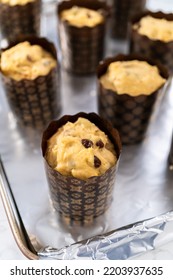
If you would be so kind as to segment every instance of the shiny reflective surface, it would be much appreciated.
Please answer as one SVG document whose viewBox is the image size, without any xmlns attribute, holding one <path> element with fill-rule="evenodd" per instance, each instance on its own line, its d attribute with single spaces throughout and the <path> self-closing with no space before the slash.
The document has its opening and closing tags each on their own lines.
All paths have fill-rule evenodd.
<svg viewBox="0 0 173 280">
<path fill-rule="evenodd" d="M 173 172 L 169 171 L 168 164 L 168 157 L 171 141 L 173 126 L 173 89 L 171 89 L 161 98 L 157 104 L 155 112 L 151 120 L 147 136 L 141 144 L 128 147 L 124 147 L 121 155 L 114 194 L 114 198 L 110 208 L 105 215 L 97 220 L 94 226 L 86 228 L 76 227 L 67 227 L 63 226 L 55 215 L 49 198 L 48 189 L 40 147 L 41 138 L 41 134 L 31 129 L 24 129 L 18 125 L 12 113 L 9 108 L 2 87 L 0 90 L 0 126 L 1 130 L 0 139 L 0 152 L 4 166 L 22 218 L 27 231 L 32 239 L 36 240 L 41 244 L 43 248 L 49 246 L 59 249 L 67 245 L 105 233 L 133 223 L 160 215 L 173 209 Z M 61 91 L 62 95 L 63 109 L 62 114 L 73 114 L 82 111 L 89 112 L 93 111 L 97 112 L 96 83 L 96 76 L 79 77 L 70 75 L 66 72 L 62 71 L 62 86 Z M 170 236 L 169 243 L 171 248 L 173 241 L 170 225 L 164 234 L 163 230 L 163 243 L 161 244 L 165 249 L 162 257 L 155 248 L 156 255 L 154 257 L 149 251 L 155 247 L 150 246 L 150 242 L 144 255 L 140 251 L 139 258 L 156 258 L 159 256 L 166 259 L 170 258 L 170 251 L 165 243 L 166 236 Z M 119 42 L 114 46 L 115 41 L 111 41 L 108 50 L 108 54 L 125 50 L 125 45 Z M 0 258 L 10 258 L 9 251 L 3 248 Z M 49 38 L 57 42 L 52 28 L 48 35 Z M 50 20 L 52 11 L 47 13 L 43 26 Z M 1 230 L 1 235 L 5 243 L 6 237 L 5 231 Z M 138 258 L 137 254 L 132 254 L 125 257 L 128 258 Z M 163 224 L 165 218 L 161 216 L 158 221 Z M 116 251 L 118 258 L 122 258 L 122 255 Z M 56 24 L 56 20 L 52 17 L 52 24 Z M 17 253 L 15 258 L 21 258 Z M 142 247 L 142 243 L 138 245 Z"/>
<path fill-rule="evenodd" d="M 172 232 L 173 222 L 173 212 L 168 212 L 168 213 L 152 219 L 138 223 L 128 227 L 100 236 L 69 246 L 60 250 L 56 250 L 47 246 L 44 250 L 40 250 L 38 254 L 41 259 L 54 259 L 73 260 L 77 259 L 104 260 L 110 260 L 143 259 L 173 259 L 173 236 Z"/>
</svg>

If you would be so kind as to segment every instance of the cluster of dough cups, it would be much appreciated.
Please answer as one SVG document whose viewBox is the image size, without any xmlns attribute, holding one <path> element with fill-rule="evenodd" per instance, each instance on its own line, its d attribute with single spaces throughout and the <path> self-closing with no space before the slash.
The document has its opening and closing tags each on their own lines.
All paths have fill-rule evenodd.
<svg viewBox="0 0 173 280">
<path fill-rule="evenodd" d="M 34 36 L 21 36 L 17 41 L 9 37 L 9 44 L 8 49 L 23 41 L 28 41 L 32 45 L 38 45 L 49 52 L 56 61 L 56 65 L 48 74 L 39 76 L 33 79 L 24 78 L 20 80 L 16 80 L 3 74 L 2 75 L 4 86 L 10 106 L 16 117 L 24 126 L 30 126 L 44 130 L 42 141 L 42 149 L 51 198 L 54 208 L 65 223 L 72 225 L 87 225 L 93 223 L 97 217 L 104 214 L 111 204 L 118 162 L 121 151 L 121 142 L 128 145 L 140 143 L 145 137 L 152 113 L 158 97 L 164 91 L 168 78 L 168 71 L 163 67 L 168 66 L 169 73 L 172 69 L 172 65 L 170 65 L 171 46 L 172 42 L 167 43 L 151 42 L 161 49 L 158 56 L 165 66 L 160 65 L 157 58 L 151 54 L 152 43 L 148 43 L 146 36 L 139 35 L 135 29 L 131 25 L 131 35 L 130 52 L 134 54 L 122 55 L 122 54 L 101 60 L 104 58 L 106 27 L 109 10 L 106 2 L 92 1 L 69 0 L 61 2 L 57 7 L 58 25 L 58 31 L 62 56 L 62 68 L 74 74 L 83 75 L 92 73 L 96 73 L 97 88 L 98 114 L 92 113 L 88 114 L 84 113 L 80 113 L 75 115 L 67 115 L 55 121 L 51 121 L 60 115 L 61 107 L 60 76 L 60 65 L 57 59 L 56 49 L 53 44 L 46 39 Z M 95 175 L 85 178 L 76 177 L 68 174 L 63 174 L 54 168 L 48 161 L 46 155 L 47 147 L 49 139 L 64 125 L 69 122 L 75 123 L 81 116 L 85 118 L 96 125 L 99 129 L 105 133 L 112 143 L 116 157 L 116 162 L 103 173 L 96 176 Z M 142 88 L 137 94 L 129 94 L 129 92 L 121 92 L 121 95 L 116 89 L 105 87 L 101 81 L 102 77 L 106 74 L 111 64 L 117 62 L 126 62 L 131 61 L 145 62 L 149 65 L 157 68 L 158 74 L 162 79 L 162 83 L 156 88 L 148 94 L 144 93 Z M 91 10 L 99 13 L 98 18 L 98 22 L 92 25 L 92 14 L 85 10 L 84 13 L 89 19 L 91 26 L 74 25 L 62 16 L 64 11 L 75 8 L 72 13 L 78 13 L 77 6 Z M 97 156 L 94 156 L 93 163 L 97 169 L 101 162 Z M 90 149 L 94 144 L 85 139 L 80 139 Z M 172 16 L 166 16 L 162 13 L 152 14 L 157 17 L 165 17 L 171 20 Z M 8 27 L 4 27 L 4 34 L 8 37 Z M 145 1 L 141 1 L 141 11 L 145 5 Z M 103 143 L 99 141 L 99 148 L 103 149 Z M 124 37 L 125 31 L 119 30 L 120 34 Z M 168 55 L 168 59 L 162 58 L 165 55 L 165 51 Z M 132 23 L 132 25 L 136 24 L 137 17 Z M 38 1 L 31 1 L 30 5 L 34 4 Z M 50 123 L 46 130 L 45 128 L 48 123 Z M 34 26 L 39 26 L 35 22 Z"/>
</svg>

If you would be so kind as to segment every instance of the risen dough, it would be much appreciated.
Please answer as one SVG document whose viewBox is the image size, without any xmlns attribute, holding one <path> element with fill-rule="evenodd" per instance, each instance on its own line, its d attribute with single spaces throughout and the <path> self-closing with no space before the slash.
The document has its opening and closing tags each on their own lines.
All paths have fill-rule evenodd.
<svg viewBox="0 0 173 280">
<path fill-rule="evenodd" d="M 14 79 L 18 81 L 24 79 L 31 79 L 31 80 L 36 78 L 39 76 L 43 76 L 48 74 L 52 68 L 55 68 L 57 63 L 56 61 L 51 54 L 44 50 L 41 46 L 37 45 L 30 45 L 30 43 L 26 41 L 21 43 L 20 43 L 9 49 L 1 53 L 1 70 L 4 75 Z"/>
<path fill-rule="evenodd" d="M 149 16 L 146 16 L 142 18 L 141 19 L 137 24 L 135 24 L 133 28 L 137 30 L 139 34 L 144 35 L 153 40 L 159 40 L 164 42 L 168 42 L 173 41 L 173 21 L 169 21 L 163 18 L 162 19 Z"/>
<path fill-rule="evenodd" d="M 74 123 L 68 122 L 63 126 L 48 140 L 48 143 L 46 155 L 46 159 L 50 166 L 64 175 L 70 175 L 74 177 L 82 179 L 86 179 L 93 176 L 98 176 L 104 173 L 111 167 L 115 164 L 117 160 L 113 145 L 104 132 L 99 129 L 96 125 L 92 123 L 88 120 L 84 118 L 80 118 Z"/>
<path fill-rule="evenodd" d="M 82 27 L 84 26 L 93 27 L 103 22 L 104 21 L 104 17 L 100 12 L 86 8 L 82 7 L 74 6 L 72 8 L 65 10 L 62 12 L 61 12 L 60 16 L 61 20 L 66 20 L 70 24 L 77 27 Z"/>
<path fill-rule="evenodd" d="M 151 65 L 144 61 L 133 60 L 131 61 L 120 61 L 112 62 L 109 66 L 106 73 L 102 77 L 101 75 L 100 81 L 104 88 L 112 90 L 119 94 L 125 94 L 125 93 L 130 95 L 135 96 L 142 94 L 149 95 L 159 88 L 165 83 L 165 79 L 160 75 L 157 67 Z"/>
<path fill-rule="evenodd" d="M 26 5 L 28 3 L 36 1 L 34 0 L 0 0 L 0 3 L 6 4 L 10 6 L 20 5 L 23 6 L 21 5 Z"/>
</svg>

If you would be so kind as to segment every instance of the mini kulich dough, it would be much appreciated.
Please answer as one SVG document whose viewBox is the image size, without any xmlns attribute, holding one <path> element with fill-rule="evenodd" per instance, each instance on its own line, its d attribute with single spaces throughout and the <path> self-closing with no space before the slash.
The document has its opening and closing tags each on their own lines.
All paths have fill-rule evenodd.
<svg viewBox="0 0 173 280">
<path fill-rule="evenodd" d="M 155 90 L 159 89 L 165 82 L 166 80 L 160 75 L 157 67 L 151 65 L 145 61 L 132 60 L 130 61 L 120 61 L 112 62 L 109 66 L 106 73 L 100 77 L 100 81 L 103 87 L 110 90 L 114 91 L 118 94 L 128 94 L 132 96 L 142 95 L 140 94 L 148 95 L 152 94 Z"/>
<path fill-rule="evenodd" d="M 37 45 L 32 45 L 28 42 L 27 41 L 20 43 L 9 49 L 1 53 L 1 70 L 4 75 L 14 79 L 18 81 L 24 79 L 28 79 L 32 80 L 38 77 L 38 76 L 42 76 L 47 75 L 50 71 L 52 69 L 56 67 L 57 63 L 57 62 L 53 57 L 51 54 L 44 50 L 41 46 Z"/>
<path fill-rule="evenodd" d="M 104 17 L 100 12 L 90 9 L 82 7 L 74 6 L 72 8 L 62 11 L 60 15 L 61 20 L 66 21 L 68 21 L 69 24 L 78 27 L 82 27 L 86 26 L 89 27 L 93 27 L 103 22 L 104 21 Z"/>
<path fill-rule="evenodd" d="M 105 173 L 106 171 L 116 163 L 117 159 L 113 144 L 111 142 L 108 138 L 108 136 L 95 125 L 88 120 L 80 117 L 75 123 L 68 122 L 63 126 L 48 140 L 48 144 L 45 158 L 51 167 L 59 172 L 63 175 L 69 175 L 84 180 L 93 176 L 98 176 Z"/>
<path fill-rule="evenodd" d="M 21 5 L 26 5 L 28 3 L 36 1 L 34 0 L 0 0 L 0 3 L 6 4 L 10 6 L 20 5 L 23 6 Z"/>
<path fill-rule="evenodd" d="M 144 35 L 153 40 L 159 40 L 164 42 L 168 42 L 173 41 L 173 21 L 169 21 L 163 18 L 155 18 L 151 16 L 146 16 L 142 18 L 141 18 L 139 22 L 132 27 L 139 33 L 139 34 Z"/>
</svg>

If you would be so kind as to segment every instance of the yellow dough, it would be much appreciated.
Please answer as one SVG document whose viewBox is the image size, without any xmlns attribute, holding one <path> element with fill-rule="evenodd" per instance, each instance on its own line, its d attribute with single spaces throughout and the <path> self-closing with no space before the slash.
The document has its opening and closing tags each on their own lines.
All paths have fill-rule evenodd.
<svg viewBox="0 0 173 280">
<path fill-rule="evenodd" d="M 68 21 L 69 24 L 77 27 L 81 27 L 85 26 L 89 27 L 93 27 L 103 22 L 104 20 L 104 16 L 100 13 L 97 11 L 82 7 L 74 6 L 72 8 L 65 10 L 62 12 L 61 12 L 60 16 L 61 20 L 66 21 Z"/>
<path fill-rule="evenodd" d="M 163 19 L 155 18 L 150 16 L 146 16 L 142 18 L 141 19 L 138 23 L 133 26 L 133 28 L 137 30 L 139 34 L 144 35 L 153 40 L 159 40 L 164 42 L 168 42 L 173 41 L 173 21 L 169 21 L 165 19 Z"/>
<path fill-rule="evenodd" d="M 21 43 L 20 43 L 13 47 L 3 52 L 2 51 L 1 60 L 1 70 L 4 75 L 14 79 L 18 81 L 24 79 L 28 79 L 32 80 L 38 77 L 38 76 L 42 76 L 47 75 L 50 71 L 52 69 L 56 67 L 57 63 L 57 62 L 53 57 L 51 54 L 44 50 L 41 46 L 35 45 L 30 45 L 30 43 L 26 41 Z"/>
<path fill-rule="evenodd" d="M 112 62 L 109 66 L 106 73 L 100 77 L 100 81 L 103 87 L 110 90 L 114 91 L 119 94 L 128 94 L 132 96 L 136 96 L 142 94 L 149 95 L 159 88 L 164 84 L 166 80 L 160 76 L 157 66 L 153 66 L 144 61 L 133 60 L 131 61 L 122 61 Z"/>
<path fill-rule="evenodd" d="M 50 166 L 54 169 L 58 171 L 63 175 L 69 175 L 81 179 L 86 179 L 93 176 L 98 176 L 104 173 L 111 167 L 116 164 L 117 159 L 113 144 L 111 142 L 103 131 L 100 130 L 96 125 L 92 123 L 88 120 L 84 118 L 80 118 L 74 123 L 68 122 L 63 126 L 48 140 L 48 144 L 46 154 L 46 159 Z"/>
<path fill-rule="evenodd" d="M 10 6 L 20 5 L 24 5 L 31 2 L 34 2 L 36 0 L 0 0 L 0 3 L 6 4 Z"/>
</svg>

